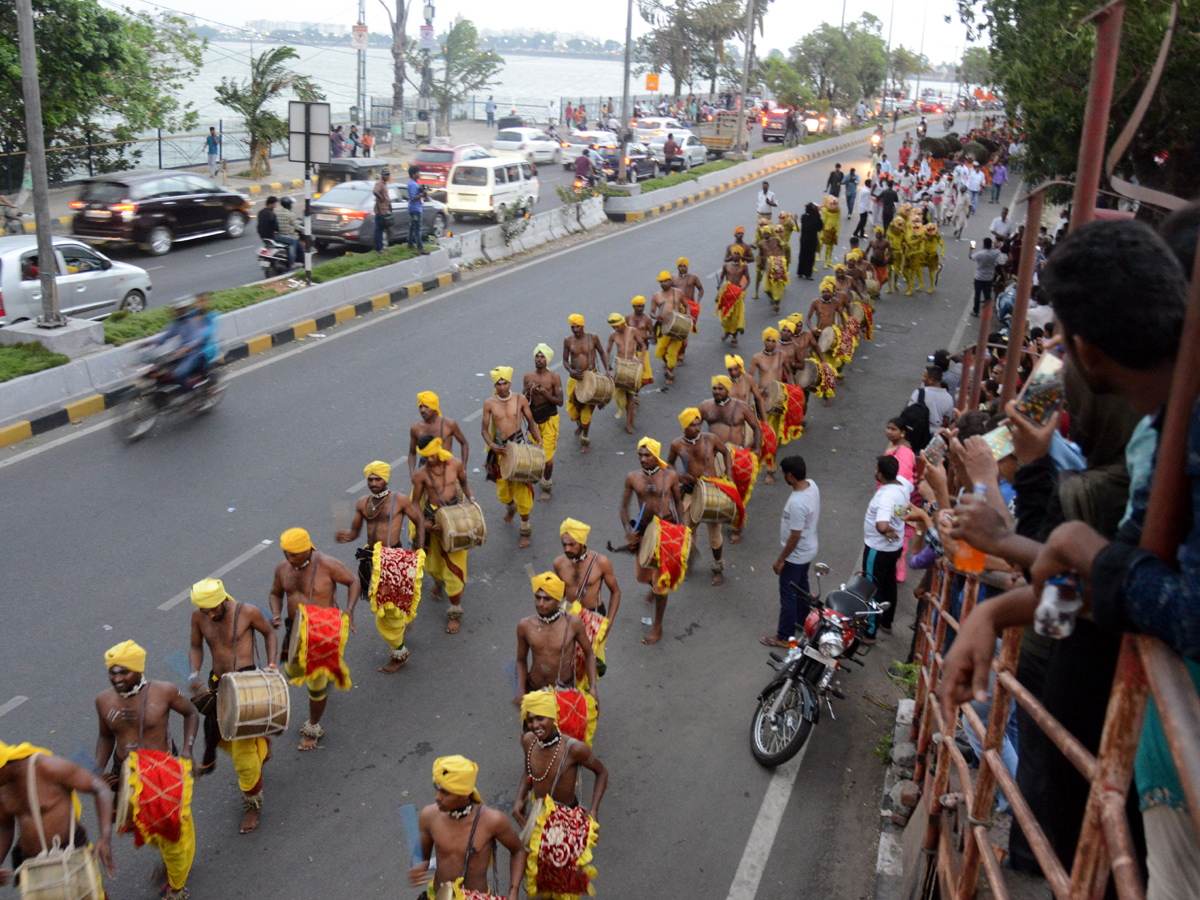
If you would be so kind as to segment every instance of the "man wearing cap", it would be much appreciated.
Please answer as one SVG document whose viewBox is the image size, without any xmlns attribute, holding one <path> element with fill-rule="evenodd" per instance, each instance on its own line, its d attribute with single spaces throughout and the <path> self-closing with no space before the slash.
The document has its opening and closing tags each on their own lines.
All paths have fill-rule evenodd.
<svg viewBox="0 0 1200 900">
<path fill-rule="evenodd" d="M 657 278 L 661 289 L 651 296 L 650 316 L 658 322 L 658 339 L 655 352 L 656 357 L 665 363 L 665 385 L 668 387 L 674 384 L 674 373 L 684 341 L 680 339 L 668 336 L 667 331 L 671 325 L 677 312 L 689 313 L 686 302 L 681 291 L 674 286 L 674 278 L 664 269 Z"/>
<path fill-rule="evenodd" d="M 523 375 L 523 391 L 541 435 L 546 464 L 539 485 L 541 489 L 540 501 L 550 500 L 552 486 L 553 461 L 560 431 L 559 407 L 563 405 L 564 393 L 560 376 L 549 369 L 555 353 L 546 343 L 539 343 L 534 350 L 535 371 Z"/>
<path fill-rule="evenodd" d="M 270 755 L 269 741 L 265 738 L 243 739 L 226 742 L 221 740 L 217 717 L 217 700 L 221 677 L 228 672 L 256 670 L 255 632 L 262 634 L 266 649 L 265 662 L 273 668 L 277 645 L 276 633 L 257 606 L 241 604 L 230 596 L 219 579 L 208 578 L 194 584 L 190 592 L 191 603 L 197 608 L 191 613 L 188 682 L 193 694 L 192 701 L 204 719 L 205 751 L 196 776 L 206 775 L 214 770 L 218 746 L 230 754 L 243 796 L 243 817 L 239 832 L 246 834 L 257 829 L 263 801 L 262 765 Z M 202 691 L 201 671 L 205 644 L 209 649 L 211 664 L 206 690 Z"/>
<path fill-rule="evenodd" d="M 682 292 L 686 303 L 687 310 L 693 321 L 692 333 L 697 333 L 698 323 L 704 291 L 702 284 L 698 276 L 689 271 L 690 264 L 687 257 L 678 257 L 677 266 L 678 275 L 673 278 L 673 285 Z M 681 359 L 685 356 L 689 339 L 685 339 L 679 355 Z"/>
<path fill-rule="evenodd" d="M 613 331 L 610 335 L 605 349 L 609 362 L 609 376 L 615 378 L 616 359 L 622 359 L 634 361 L 640 364 L 645 359 L 646 347 L 640 330 L 630 327 L 626 318 L 615 312 L 610 314 L 607 321 Z M 630 434 L 634 433 L 633 425 L 636 415 L 643 372 L 639 369 L 635 388 L 629 388 L 616 384 L 614 392 L 614 401 L 616 408 L 616 418 L 625 417 L 625 431 Z"/>
<path fill-rule="evenodd" d="M 435 521 L 436 510 L 444 505 L 453 505 L 459 502 L 461 493 L 467 502 L 475 503 L 475 499 L 468 483 L 463 463 L 442 447 L 440 438 L 423 435 L 418 441 L 418 452 L 424 463 L 415 473 L 412 487 L 414 503 L 422 512 L 425 520 L 426 552 L 425 571 L 434 579 L 434 597 L 441 596 L 443 586 L 449 599 L 446 633 L 457 634 L 463 614 L 461 600 L 466 578 L 467 549 L 448 551 L 443 544 L 443 536 Z"/>
<path fill-rule="evenodd" d="M 366 525 L 366 545 L 356 550 L 360 596 L 370 596 L 374 564 L 374 548 L 378 543 L 388 548 L 401 548 L 405 518 L 411 523 L 413 532 L 412 547 L 417 550 L 424 547 L 425 528 L 424 519 L 411 499 L 387 487 L 392 466 L 376 459 L 364 468 L 369 494 L 356 502 L 355 515 L 349 528 L 339 530 L 336 535 L 337 543 L 348 543 L 357 539 L 362 527 Z M 391 675 L 407 663 L 410 651 L 403 645 L 408 622 L 408 616 L 393 605 L 375 609 L 377 630 L 390 649 L 390 660 L 378 671 Z"/>
<path fill-rule="evenodd" d="M 576 653 L 582 654 L 589 693 L 598 703 L 596 658 L 582 619 L 565 611 L 561 606 L 566 590 L 566 583 L 552 571 L 546 571 L 532 578 L 535 614 L 520 620 L 517 627 L 517 695 L 515 703 L 528 692 L 545 688 L 570 690 L 576 687 Z"/>
<path fill-rule="evenodd" d="M 754 248 L 745 242 L 745 227 L 740 225 L 735 227 L 734 232 L 734 241 L 727 245 L 723 261 L 728 262 L 732 260 L 735 248 L 740 250 L 744 262 L 747 266 L 754 262 Z"/>
<path fill-rule="evenodd" d="M 53 755 L 50 750 L 23 743 L 12 745 L 0 741 L 0 887 L 11 882 L 14 872 L 25 860 L 34 858 L 57 843 L 61 847 L 88 847 L 87 831 L 79 821 L 83 810 L 76 793 L 89 793 L 94 795 L 100 838 L 95 847 L 95 853 L 109 877 L 114 877 L 116 871 L 111 850 L 111 832 L 113 820 L 113 794 L 107 784 L 98 776 L 68 760 Z M 40 828 L 29 800 L 29 766 L 33 766 L 36 796 L 40 814 Z M 2 866 L 12 848 L 12 869 Z M 103 898 L 103 890 L 97 877 L 95 896 Z M 38 832 L 44 833 L 44 843 Z"/>
<path fill-rule="evenodd" d="M 410 432 L 410 442 L 408 460 L 411 481 L 416 469 L 423 463 L 417 451 L 417 443 L 422 436 L 428 435 L 440 439 L 442 447 L 451 452 L 454 452 L 454 441 L 458 442 L 462 462 L 465 467 L 468 461 L 469 447 L 464 435 L 456 421 L 446 418 L 441 414 L 439 396 L 431 391 L 422 391 L 417 395 L 420 420 L 412 425 Z"/>
<path fill-rule="evenodd" d="M 608 557 L 588 549 L 587 544 L 591 527 L 573 518 L 568 518 L 560 525 L 560 537 L 563 553 L 554 560 L 553 567 L 555 574 L 564 582 L 566 598 L 572 605 L 576 604 L 607 618 L 610 622 L 614 620 L 621 601 L 621 594 L 611 562 Z M 608 589 L 609 597 L 607 607 L 601 599 L 601 587 Z M 578 614 L 572 606 L 571 613 Z"/>
<path fill-rule="evenodd" d="M 716 293 L 716 308 L 714 313 L 720 320 L 722 328 L 722 341 L 732 337 L 731 346 L 736 347 L 738 343 L 738 336 L 745 331 L 745 307 L 744 300 L 749 278 L 748 270 L 743 260 L 743 248 L 732 244 L 731 258 L 724 262 L 719 277 Z"/>
<path fill-rule="evenodd" d="M 732 396 L 733 383 L 729 376 L 713 376 L 711 384 L 712 398 L 701 402 L 697 408 L 703 422 L 709 426 L 709 430 L 724 444 L 731 455 L 731 468 L 726 471 L 739 487 L 743 504 L 748 501 L 758 470 L 758 461 L 763 453 L 764 429 L 753 405 Z M 736 524 L 731 530 L 731 544 L 740 542 L 740 528 Z M 773 482 L 768 471 L 768 484 Z"/>
<path fill-rule="evenodd" d="M 285 596 L 287 605 L 285 644 L 289 649 L 284 671 L 292 683 L 306 685 L 309 697 L 310 716 L 300 729 L 302 739 L 298 749 L 304 751 L 314 750 L 324 733 L 320 720 L 326 706 L 330 681 L 341 690 L 350 689 L 351 679 L 343 657 L 348 630 L 356 634 L 353 612 L 361 593 L 358 581 L 343 563 L 316 550 L 306 530 L 293 527 L 282 534 L 280 545 L 286 560 L 276 566 L 269 598 L 273 626 L 279 627 Z M 337 585 L 344 585 L 348 592 L 345 618 L 337 606 Z M 297 629 L 294 653 L 292 634 Z"/>
<path fill-rule="evenodd" d="M 494 395 L 484 402 L 481 432 L 488 449 L 486 468 L 488 480 L 495 482 L 498 500 L 507 510 L 504 521 L 509 524 L 519 512 L 521 519 L 519 548 L 531 547 L 532 528 L 529 517 L 534 502 L 532 484 L 510 482 L 501 477 L 500 457 L 504 454 L 509 443 L 522 443 L 527 439 L 522 426 L 528 427 L 528 439 L 540 446 L 542 442 L 538 426 L 533 418 L 529 403 L 523 395 L 511 392 L 512 366 L 499 366 L 489 371 L 494 385 Z"/>
<path fill-rule="evenodd" d="M 563 342 L 563 365 L 569 375 L 565 395 L 566 408 L 570 417 L 576 424 L 575 434 L 579 439 L 582 452 L 587 453 L 590 448 L 589 430 L 595 407 L 579 403 L 575 393 L 586 371 L 597 369 L 597 356 L 600 362 L 600 371 L 608 370 L 608 360 L 597 335 L 585 332 L 585 318 L 579 314 L 572 314 L 568 317 L 571 333 Z"/>
<path fill-rule="evenodd" d="M 703 420 L 697 407 L 688 407 L 678 417 L 684 435 L 672 442 L 667 459 L 668 466 L 674 468 L 677 461 L 682 462 L 682 471 L 678 474 L 682 499 L 682 517 L 692 531 L 693 546 L 699 521 L 688 513 L 697 499 L 697 485 L 702 479 L 716 484 L 732 471 L 732 459 L 726 444 L 713 433 L 702 431 Z M 718 586 L 724 583 L 723 539 L 720 522 L 707 522 L 708 542 L 713 555 L 711 585 Z M 735 504 L 742 510 L 735 528 L 740 531 L 744 525 L 744 509 L 739 495 Z M 726 482 L 736 496 L 736 489 L 731 482 Z"/>
<path fill-rule="evenodd" d="M 102 776 L 117 796 L 123 764 L 130 758 L 131 794 L 138 789 L 143 797 L 154 797 L 160 785 L 156 771 L 167 772 L 168 783 L 164 786 L 175 807 L 164 817 L 146 815 L 144 803 L 136 809 L 126 830 L 136 830 L 138 846 L 146 842 L 159 847 L 165 867 L 165 896 L 171 900 L 187 898 L 186 881 L 195 854 L 195 833 L 191 810 L 193 747 L 201 718 L 195 706 L 172 683 L 145 679 L 146 650 L 129 639 L 109 649 L 104 657 L 111 688 L 95 697 L 99 726 L 94 770 L 102 773 L 112 758 L 112 770 Z M 172 709 L 184 718 L 183 750 L 176 762 L 172 762 L 174 743 L 170 735 L 169 718 Z M 159 762 L 169 763 L 169 768 L 158 769 Z M 182 767 L 183 783 L 175 779 Z M 174 802 L 174 790 L 180 794 Z"/>
<path fill-rule="evenodd" d="M 436 800 L 420 812 L 418 820 L 423 861 L 410 869 L 410 880 L 413 885 L 427 884 L 424 896 L 429 900 L 434 900 L 442 884 L 453 884 L 459 892 L 470 891 L 489 895 L 488 872 L 499 842 L 510 852 L 510 884 L 507 900 L 517 900 L 528 855 L 507 815 L 484 805 L 476 786 L 479 766 L 461 755 L 437 758 L 432 766 Z M 433 876 L 429 878 L 429 861 L 435 854 L 437 866 Z"/>
<path fill-rule="evenodd" d="M 649 347 L 656 341 L 655 321 L 645 313 L 646 300 L 644 296 L 638 295 L 631 300 L 632 312 L 627 318 L 627 324 L 641 334 L 645 347 L 642 354 L 643 363 L 642 386 L 653 383 L 654 379 L 651 368 Z"/>
</svg>

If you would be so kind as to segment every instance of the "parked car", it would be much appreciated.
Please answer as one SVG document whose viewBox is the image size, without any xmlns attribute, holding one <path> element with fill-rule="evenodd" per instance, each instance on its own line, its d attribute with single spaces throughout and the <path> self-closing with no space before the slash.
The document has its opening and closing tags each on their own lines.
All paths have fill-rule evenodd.
<svg viewBox="0 0 1200 900">
<path fill-rule="evenodd" d="M 924 100 L 919 105 L 920 112 L 926 114 L 940 114 L 945 112 L 945 108 L 940 101 Z"/>
<path fill-rule="evenodd" d="M 560 159 L 564 169 L 572 169 L 576 159 L 587 150 L 609 144 L 617 143 L 617 135 L 608 131 L 579 131 L 571 134 L 560 142 Z"/>
<path fill-rule="evenodd" d="M 658 139 L 665 140 L 668 133 L 673 134 L 678 142 L 683 136 L 692 133 L 687 125 L 672 117 L 642 117 L 632 123 L 634 140 L 645 143 Z"/>
<path fill-rule="evenodd" d="M 496 121 L 496 125 L 499 130 L 524 127 L 530 124 L 522 115 L 515 114 L 499 117 Z"/>
<path fill-rule="evenodd" d="M 522 127 L 499 131 L 492 142 L 492 149 L 500 152 L 519 155 L 529 162 L 559 162 L 561 148 L 560 142 L 539 128 Z"/>
<path fill-rule="evenodd" d="M 407 169 L 396 166 L 386 159 L 378 157 L 340 157 L 329 162 L 315 165 L 317 193 L 324 193 L 339 184 L 351 181 L 377 181 L 384 169 L 391 170 L 394 178 L 399 178 Z"/>
<path fill-rule="evenodd" d="M 107 315 L 119 308 L 135 312 L 144 309 L 152 287 L 148 272 L 137 266 L 112 260 L 80 240 L 62 236 L 52 238 L 58 270 L 57 289 L 61 313 L 78 318 L 95 318 Z M 0 237 L 0 326 L 38 317 L 42 312 L 42 293 L 38 267 L 37 236 L 30 235 Z"/>
<path fill-rule="evenodd" d="M 764 142 L 773 140 L 783 143 L 786 127 L 787 110 L 783 108 L 771 108 L 761 115 L 762 138 Z"/>
<path fill-rule="evenodd" d="M 69 204 L 73 210 L 72 233 L 86 241 L 135 243 L 151 254 L 158 256 L 167 253 L 175 242 L 219 235 L 236 238 L 243 234 L 249 218 L 249 205 L 245 195 L 223 187 L 210 178 L 186 172 L 166 170 L 139 170 L 84 178 L 79 198 Z"/>
<path fill-rule="evenodd" d="M 447 189 L 446 207 L 450 217 L 456 221 L 464 215 L 499 218 L 501 206 L 515 203 L 528 214 L 540 198 L 540 182 L 531 163 L 510 158 L 491 158 L 459 163 L 452 168 Z"/>
<path fill-rule="evenodd" d="M 375 226 L 373 181 L 352 181 L 337 185 L 312 202 L 314 244 L 318 250 L 326 250 L 333 246 L 343 246 L 358 249 L 373 249 Z M 406 191 L 402 185 L 389 184 L 393 223 L 386 236 L 387 245 L 403 243 L 407 238 L 409 224 Z M 422 237 L 440 237 L 446 233 L 447 215 L 444 204 L 436 200 L 425 200 L 422 216 Z"/>
<path fill-rule="evenodd" d="M 656 177 L 658 170 L 658 164 L 644 143 L 631 142 L 627 144 L 625 161 L 628 181 L 635 184 L 639 180 Z M 602 169 L 606 177 L 611 180 L 616 180 L 619 174 L 620 144 L 614 143 L 599 148 L 603 160 Z"/>
<path fill-rule="evenodd" d="M 666 139 L 657 139 L 647 145 L 650 154 L 664 171 L 678 170 L 683 171 L 689 170 L 694 166 L 702 165 L 707 161 L 708 148 L 696 134 L 687 134 L 681 138 L 676 135 L 675 139 L 679 148 L 672 162 L 672 166 L 668 169 L 664 150 Z"/>
<path fill-rule="evenodd" d="M 489 158 L 493 155 L 485 148 L 477 144 L 470 143 L 454 146 L 427 146 L 420 150 L 414 162 L 421 169 L 417 179 L 419 184 L 440 190 L 445 188 L 450 170 L 456 162 L 478 159 Z"/>
</svg>

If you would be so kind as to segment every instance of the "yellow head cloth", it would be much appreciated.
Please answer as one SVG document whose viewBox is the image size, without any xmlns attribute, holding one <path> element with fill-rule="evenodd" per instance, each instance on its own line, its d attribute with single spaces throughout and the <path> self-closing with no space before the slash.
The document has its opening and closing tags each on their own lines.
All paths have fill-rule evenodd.
<svg viewBox="0 0 1200 900">
<path fill-rule="evenodd" d="M 666 468 L 666 464 L 661 458 L 661 443 L 649 437 L 642 437 L 638 443 L 638 450 L 644 449 L 648 450 L 655 459 L 660 468 Z"/>
<path fill-rule="evenodd" d="M 744 235 L 745 231 L 745 227 L 740 225 L 735 227 L 734 232 L 735 235 Z"/>
<path fill-rule="evenodd" d="M 800 333 L 803 327 L 802 322 L 802 317 L 800 313 L 794 313 L 787 317 L 787 319 L 792 324 L 794 333 Z"/>
<path fill-rule="evenodd" d="M 438 395 L 431 391 L 423 391 L 417 394 L 418 404 L 426 407 L 440 413 L 440 403 Z"/>
<path fill-rule="evenodd" d="M 51 751 L 31 745 L 27 742 L 16 745 L 9 745 L 0 740 L 0 768 L 10 762 L 24 759 L 36 753 L 41 753 L 48 756 L 52 755 Z"/>
<path fill-rule="evenodd" d="M 744 359 L 739 355 L 726 354 L 724 358 L 725 365 L 727 370 L 734 367 L 735 365 L 744 368 Z"/>
<path fill-rule="evenodd" d="M 479 765 L 460 755 L 437 758 L 433 765 L 433 781 L 434 785 L 449 793 L 459 796 L 468 796 L 475 802 L 482 802 L 481 796 L 475 788 Z"/>
<path fill-rule="evenodd" d="M 499 366 L 492 369 L 489 374 L 494 384 L 502 379 L 511 382 L 514 369 L 510 366 Z"/>
<path fill-rule="evenodd" d="M 572 314 L 568 316 L 569 325 L 574 326 L 585 327 L 585 320 L 583 316 L 579 314 Z"/>
<path fill-rule="evenodd" d="M 794 331 L 793 324 L 789 319 L 778 320 L 777 326 L 781 334 L 783 330 Z"/>
<path fill-rule="evenodd" d="M 302 528 L 293 528 L 286 531 L 281 535 L 280 546 L 285 553 L 300 553 L 314 549 L 309 533 Z"/>
<path fill-rule="evenodd" d="M 225 589 L 221 580 L 209 578 L 198 582 L 193 585 L 190 592 L 191 603 L 201 609 L 214 609 L 227 599 L 231 599 Z"/>
<path fill-rule="evenodd" d="M 673 281 L 673 277 L 667 270 L 662 270 L 656 280 L 660 283 L 664 281 Z"/>
<path fill-rule="evenodd" d="M 711 386 L 715 387 L 719 385 L 724 387 L 728 391 L 732 391 L 732 379 L 727 375 L 718 375 L 712 377 Z"/>
<path fill-rule="evenodd" d="M 874 226 L 874 233 L 877 238 L 884 236 L 884 230 L 882 226 Z"/>
<path fill-rule="evenodd" d="M 539 343 L 534 350 L 534 357 L 539 353 L 543 354 L 546 360 L 546 365 L 548 366 L 552 363 L 555 353 L 546 343 Z"/>
<path fill-rule="evenodd" d="M 552 571 L 546 571 L 535 576 L 531 579 L 532 589 L 535 595 L 538 591 L 542 591 L 556 600 L 561 601 L 565 594 L 566 584 Z"/>
<path fill-rule="evenodd" d="M 856 262 L 864 258 L 863 250 L 856 249 L 847 254 L 847 261 Z"/>
<path fill-rule="evenodd" d="M 591 527 L 584 523 L 573 518 L 568 518 L 560 525 L 560 536 L 567 535 L 577 543 L 586 546 Z"/>
<path fill-rule="evenodd" d="M 135 642 L 131 640 L 127 640 L 109 649 L 105 654 L 105 669 L 115 666 L 120 666 L 133 672 L 144 673 L 147 651 Z"/>
<path fill-rule="evenodd" d="M 731 252 L 731 256 L 736 260 L 742 260 L 744 253 L 744 249 L 739 246 L 734 246 Z"/>
<path fill-rule="evenodd" d="M 382 461 L 376 460 L 364 467 L 364 475 L 369 478 L 373 475 L 380 476 L 386 483 L 390 476 L 391 466 L 387 463 Z"/>
<path fill-rule="evenodd" d="M 683 410 L 678 417 L 681 427 L 686 429 L 702 417 L 697 407 L 690 407 Z"/>
<path fill-rule="evenodd" d="M 418 452 L 422 457 L 429 458 L 436 456 L 439 460 L 444 462 L 454 455 L 449 451 L 444 449 L 441 438 L 434 438 L 423 447 L 418 447 Z"/>
<path fill-rule="evenodd" d="M 823 292 L 827 290 L 831 291 L 831 292 L 836 290 L 836 279 L 832 276 L 826 276 L 820 284 L 820 290 Z"/>
<path fill-rule="evenodd" d="M 778 341 L 779 333 L 774 327 L 767 327 L 762 333 L 762 339 L 765 341 L 769 339 Z"/>
<path fill-rule="evenodd" d="M 610 326 L 617 327 L 627 324 L 625 317 L 618 313 L 613 312 L 609 317 L 607 321 Z"/>
<path fill-rule="evenodd" d="M 639 295 L 632 298 L 631 305 L 635 308 L 640 306 L 644 307 L 646 303 L 645 296 Z"/>
<path fill-rule="evenodd" d="M 521 711 L 523 720 L 531 715 L 539 716 L 554 719 L 557 725 L 558 705 L 554 693 L 548 690 L 538 690 L 527 694 L 522 698 Z"/>
<path fill-rule="evenodd" d="M 682 266 L 686 267 L 691 265 L 687 257 L 681 257 L 677 259 L 677 267 Z"/>
<path fill-rule="evenodd" d="M 834 267 L 835 274 L 840 275 L 846 273 L 846 268 L 844 264 L 839 264 Z"/>
</svg>

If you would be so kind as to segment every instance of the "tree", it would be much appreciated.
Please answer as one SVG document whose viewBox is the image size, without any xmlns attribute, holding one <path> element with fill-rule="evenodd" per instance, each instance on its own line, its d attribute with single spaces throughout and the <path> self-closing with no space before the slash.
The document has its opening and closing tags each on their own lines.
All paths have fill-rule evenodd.
<svg viewBox="0 0 1200 900">
<path fill-rule="evenodd" d="M 893 49 L 889 58 L 888 73 L 893 93 L 903 91 L 909 77 L 917 75 L 924 71 L 928 66 L 927 58 L 901 45 L 900 45 Z"/>
<path fill-rule="evenodd" d="M 395 0 L 395 13 L 390 9 L 384 0 L 379 0 L 389 19 L 389 26 L 392 36 L 391 52 L 393 59 L 393 90 L 391 124 L 392 140 L 395 145 L 400 143 L 403 132 L 404 87 L 407 76 L 406 71 L 410 42 L 406 32 L 406 23 L 410 8 L 408 0 Z"/>
<path fill-rule="evenodd" d="M 288 123 L 270 108 L 288 91 L 293 90 L 298 99 L 304 101 L 317 101 L 325 97 L 309 77 L 292 71 L 284 63 L 299 56 L 291 46 L 279 46 L 271 49 L 256 57 L 250 53 L 250 77 L 245 82 L 224 78 L 215 91 L 218 102 L 240 114 L 249 135 L 250 177 L 258 178 L 270 172 L 269 151 L 272 143 L 286 139 L 288 132 Z"/>
<path fill-rule="evenodd" d="M 965 85 L 978 85 L 984 87 L 992 86 L 993 80 L 993 73 L 991 67 L 991 55 L 989 49 L 982 47 L 969 47 L 965 49 L 961 62 L 957 68 L 957 74 L 960 81 Z"/>
<path fill-rule="evenodd" d="M 862 97 L 875 95 L 881 88 L 888 73 L 888 58 L 879 20 L 870 14 L 863 14 L 860 19 L 847 25 L 844 30 L 824 23 L 792 47 L 792 64 L 819 97 L 828 100 L 833 106 L 850 107 Z"/>
<path fill-rule="evenodd" d="M 759 79 L 766 87 L 770 95 L 778 104 L 806 108 L 811 107 L 817 99 L 800 75 L 782 56 L 768 58 L 759 68 Z"/>
<path fill-rule="evenodd" d="M 504 65 L 503 57 L 491 50 L 480 50 L 477 28 L 470 20 L 460 19 L 443 38 L 439 51 L 432 60 L 434 71 L 431 76 L 431 92 L 439 110 L 440 132 L 448 135 L 451 110 L 454 104 L 463 101 L 471 94 L 492 85 L 496 75 Z M 423 64 L 414 48 L 410 50 L 409 65 L 418 71 Z"/>
</svg>

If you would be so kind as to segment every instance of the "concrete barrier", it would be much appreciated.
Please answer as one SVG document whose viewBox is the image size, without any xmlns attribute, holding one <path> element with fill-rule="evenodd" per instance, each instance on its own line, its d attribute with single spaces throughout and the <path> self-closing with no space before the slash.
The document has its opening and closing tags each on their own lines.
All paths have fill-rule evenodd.
<svg viewBox="0 0 1200 900">
<path fill-rule="evenodd" d="M 583 225 L 588 229 L 596 227 L 604 223 L 607 219 L 604 207 L 604 198 L 600 197 L 593 197 L 583 203 L 584 209 L 582 219 Z"/>
<path fill-rule="evenodd" d="M 464 232 L 459 235 L 462 250 L 459 264 L 464 265 L 470 265 L 483 258 L 481 230 Z"/>
<path fill-rule="evenodd" d="M 505 243 L 500 225 L 496 225 L 481 230 L 482 250 L 484 258 L 491 261 L 505 258 L 513 254 L 511 248 Z"/>
</svg>

